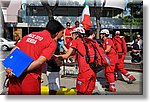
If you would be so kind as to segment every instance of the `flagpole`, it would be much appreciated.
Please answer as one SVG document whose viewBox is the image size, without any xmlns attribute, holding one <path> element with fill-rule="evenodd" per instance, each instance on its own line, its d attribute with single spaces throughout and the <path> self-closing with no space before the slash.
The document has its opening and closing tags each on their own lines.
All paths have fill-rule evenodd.
<svg viewBox="0 0 150 102">
<path fill-rule="evenodd" d="M 97 25 L 96 32 L 96 39 L 99 39 L 100 26 L 100 14 L 98 10 L 97 9 L 96 4 L 96 0 L 94 0 L 95 12 L 96 16 L 95 14 L 96 20 L 96 27 Z"/>
</svg>

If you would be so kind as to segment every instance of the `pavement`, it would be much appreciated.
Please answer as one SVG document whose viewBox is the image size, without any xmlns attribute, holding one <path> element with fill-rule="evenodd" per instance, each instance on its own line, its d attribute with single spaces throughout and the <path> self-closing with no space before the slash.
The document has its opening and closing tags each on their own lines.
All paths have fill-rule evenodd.
<svg viewBox="0 0 150 102">
<path fill-rule="evenodd" d="M 102 71 L 98 73 L 97 74 L 97 80 L 94 91 L 93 90 L 93 95 L 142 95 L 143 93 L 143 73 L 141 72 L 137 72 L 129 71 L 129 73 L 133 75 L 134 77 L 135 75 L 136 81 L 132 84 L 128 84 L 128 79 L 125 77 L 120 73 L 119 72 L 119 77 L 117 81 L 115 81 L 117 92 L 113 93 L 114 92 L 105 91 L 106 87 L 104 86 L 107 85 L 106 79 L 105 78 L 103 74 L 103 71 Z M 63 70 L 61 70 L 60 73 L 61 77 L 60 80 L 60 84 L 61 88 L 75 89 L 76 83 L 76 78 L 77 74 L 66 73 L 65 77 L 63 74 Z M 47 86 L 48 84 L 48 80 L 46 74 L 42 73 L 43 81 L 44 79 L 43 83 L 40 84 L 43 86 Z M 3 90 L 1 94 L 6 95 L 7 95 L 7 90 L 6 88 L 4 89 Z M 74 67 L 66 67 L 69 69 L 74 70 Z"/>
<path fill-rule="evenodd" d="M 104 90 L 108 89 L 104 86 L 107 85 L 107 82 L 104 76 L 103 71 L 102 71 L 98 73 L 97 74 L 97 80 L 94 91 L 93 90 L 93 95 L 142 95 L 143 93 L 143 80 L 142 76 L 143 78 L 143 73 L 141 72 L 137 72 L 129 71 L 129 73 L 133 75 L 134 77 L 135 75 L 136 81 L 132 84 L 128 84 L 128 79 L 120 73 L 119 72 L 119 77 L 117 81 L 115 81 L 117 92 L 115 93 L 107 91 Z M 64 87 L 69 89 L 73 88 L 74 89 L 76 85 L 76 78 L 77 74 L 72 74 L 73 69 L 74 70 L 76 70 L 75 67 L 70 67 L 66 66 L 67 71 L 68 71 L 64 76 L 63 66 L 61 69 L 60 73 L 61 77 L 60 80 L 60 84 L 61 88 L 65 88 Z M 44 81 L 42 84 L 43 86 L 48 85 L 48 83 L 46 75 L 44 73 L 42 74 Z M 70 71 L 72 73 L 67 73 L 70 72 L 67 70 L 72 70 Z"/>
<path fill-rule="evenodd" d="M 95 88 L 93 92 L 93 95 L 142 95 L 143 93 L 143 67 L 141 63 L 138 63 L 134 64 L 130 62 L 131 56 L 130 58 L 129 54 L 128 54 L 125 61 L 125 67 L 129 72 L 130 73 L 134 76 L 135 76 L 136 80 L 133 84 L 128 84 L 128 79 L 125 77 L 120 73 L 119 72 L 119 77 L 117 81 L 115 81 L 117 92 L 115 93 L 107 91 L 105 91 L 107 83 L 103 73 L 103 71 L 97 73 L 97 80 Z M 68 88 L 72 88 L 74 89 L 76 85 L 76 78 L 78 71 L 77 66 L 73 64 L 70 66 L 68 66 L 68 65 L 64 67 L 63 66 L 61 67 L 60 76 L 60 85 L 63 89 L 65 87 Z M 0 67 L 0 94 L 7 95 L 7 90 L 6 88 L 2 89 L 2 87 L 5 77 L 4 66 L 3 68 L 1 64 Z M 43 73 L 42 76 L 44 81 L 41 85 L 43 86 L 47 86 L 48 84 L 47 76 Z"/>
<path fill-rule="evenodd" d="M 128 72 L 136 78 L 136 81 L 132 84 L 128 84 L 128 79 L 123 75 L 119 72 L 119 76 L 117 81 L 115 81 L 117 92 L 115 93 L 107 91 L 106 90 L 107 81 L 106 80 L 104 76 L 103 71 L 97 73 L 97 79 L 94 91 L 93 90 L 93 95 L 142 95 L 143 93 L 143 69 L 142 62 L 140 63 L 131 63 L 131 58 L 129 54 L 128 52 L 125 61 L 125 67 Z M 72 63 L 73 64 L 66 64 L 66 66 L 61 67 L 60 76 L 61 74 L 60 83 L 61 87 L 72 88 L 74 89 L 76 85 L 76 77 L 78 72 L 77 68 L 78 69 L 76 64 Z M 46 82 L 45 85 L 49 84 L 48 83 L 48 81 L 44 81 Z M 46 79 L 46 75 L 43 74 L 44 75 Z M 44 83 L 43 84 L 44 86 Z"/>
</svg>

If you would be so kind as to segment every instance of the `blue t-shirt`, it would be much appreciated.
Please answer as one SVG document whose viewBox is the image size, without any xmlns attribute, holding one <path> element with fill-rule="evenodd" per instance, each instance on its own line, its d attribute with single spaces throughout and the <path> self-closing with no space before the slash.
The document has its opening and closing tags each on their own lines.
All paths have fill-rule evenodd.
<svg viewBox="0 0 150 102">
<path fill-rule="evenodd" d="M 58 40 L 58 44 L 60 52 L 61 51 L 63 51 L 64 41 L 65 40 Z"/>
</svg>

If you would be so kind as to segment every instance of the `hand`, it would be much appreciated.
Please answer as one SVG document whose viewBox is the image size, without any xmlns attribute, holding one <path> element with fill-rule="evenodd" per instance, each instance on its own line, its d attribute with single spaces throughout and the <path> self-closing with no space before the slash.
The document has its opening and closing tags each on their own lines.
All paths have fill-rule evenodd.
<svg viewBox="0 0 150 102">
<path fill-rule="evenodd" d="M 63 60 L 63 59 L 62 55 L 55 55 L 55 58 L 56 56 L 59 60 Z"/>
<path fill-rule="evenodd" d="M 6 76 L 11 77 L 13 76 L 12 71 L 12 69 L 8 68 L 5 69 L 6 73 Z"/>
</svg>

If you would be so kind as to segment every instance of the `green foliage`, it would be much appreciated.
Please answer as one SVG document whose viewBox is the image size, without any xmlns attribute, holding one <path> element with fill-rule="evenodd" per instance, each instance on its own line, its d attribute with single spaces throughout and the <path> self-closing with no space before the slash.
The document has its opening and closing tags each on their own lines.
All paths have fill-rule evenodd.
<svg viewBox="0 0 150 102">
<path fill-rule="evenodd" d="M 123 18 L 123 24 L 126 25 L 131 25 L 129 24 L 136 25 L 143 25 L 143 18 L 132 18 L 129 16 L 127 16 Z"/>
</svg>

